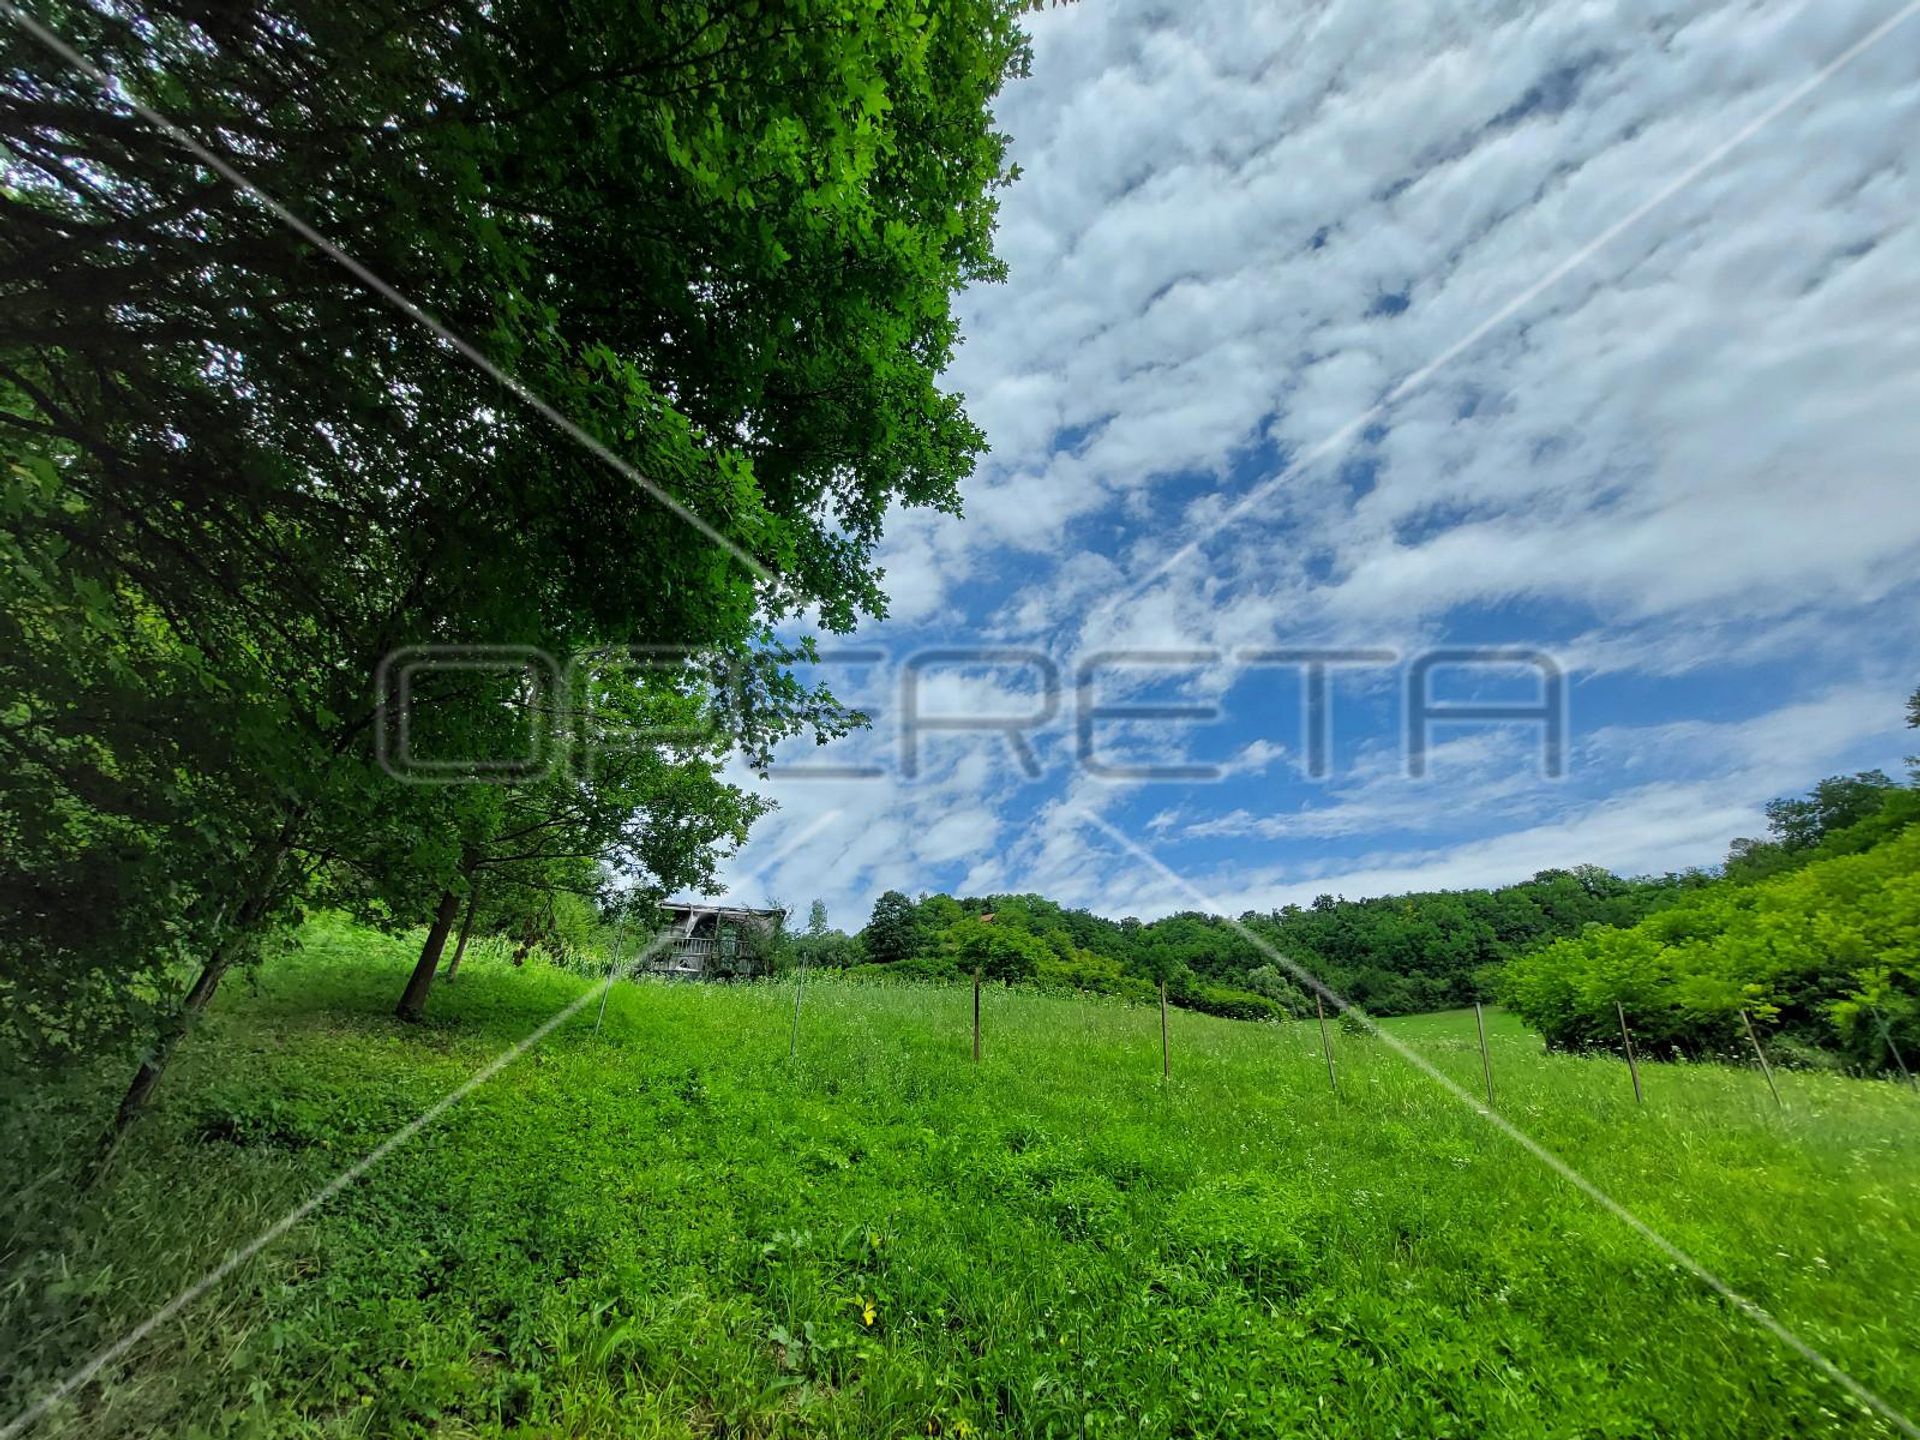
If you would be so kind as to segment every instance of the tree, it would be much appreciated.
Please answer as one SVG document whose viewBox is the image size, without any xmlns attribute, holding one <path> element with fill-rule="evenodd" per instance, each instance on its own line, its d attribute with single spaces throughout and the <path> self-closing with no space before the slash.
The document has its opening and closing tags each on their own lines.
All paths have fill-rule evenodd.
<svg viewBox="0 0 1920 1440">
<path fill-rule="evenodd" d="M 955 922 L 951 932 L 960 964 L 965 968 L 979 970 L 984 978 L 1009 983 L 1033 978 L 1050 952 L 1044 941 L 1021 929 L 972 917 L 965 917 Z"/>
<path fill-rule="evenodd" d="M 1909 728 L 1920 728 L 1920 688 L 1917 688 L 1909 698 L 1907 706 L 1907 724 Z M 1905 758 L 1910 776 L 1910 783 L 1920 784 L 1920 755 L 1911 755 Z"/>
<path fill-rule="evenodd" d="M 803 933 L 792 938 L 791 947 L 796 960 L 812 968 L 848 968 L 862 963 L 866 958 L 859 938 L 829 929 L 818 935 Z"/>
<path fill-rule="evenodd" d="M 1896 786 L 1893 780 L 1877 768 L 1850 776 L 1834 776 L 1818 781 L 1807 798 L 1782 798 L 1771 801 L 1765 807 L 1770 829 L 1776 841 L 1790 851 L 1810 848 L 1831 832 L 1853 825 L 1879 811 Z"/>
<path fill-rule="evenodd" d="M 910 958 L 919 952 L 921 940 L 921 927 L 916 904 L 901 892 L 889 889 L 876 900 L 868 924 L 861 936 L 869 960 L 879 963 L 889 963 Z"/>
<path fill-rule="evenodd" d="M 1012 4 L 944 0 L 935 26 L 913 12 L 826 13 L 430 0 L 397 26 L 383 5 L 292 0 L 225 10 L 164 0 L 140 12 L 76 3 L 60 19 L 78 47 L 567 416 L 624 463 L 605 466 L 277 221 L 15 27 L 5 33 L 0 123 L 10 161 L 0 212 L 0 463 L 4 533 L 0 832 L 0 895 L 25 903 L 0 923 L 10 1040 L 46 1048 L 148 1030 L 148 1055 L 121 1111 L 137 1112 L 194 1011 L 292 915 L 315 875 L 345 866 L 437 917 L 462 880 L 474 823 L 466 802 L 391 782 L 376 754 L 380 661 L 408 643 L 518 645 L 562 657 L 599 645 L 679 645 L 762 669 L 775 710 L 728 717 L 752 757 L 832 697 L 800 687 L 772 623 L 808 611 L 833 630 L 885 609 L 873 553 L 891 503 L 950 508 L 982 439 L 937 381 L 957 334 L 947 298 L 963 282 L 992 278 L 993 191 L 1008 175 L 987 102 L 1025 58 Z M 503 685 L 445 684 L 449 733 L 488 734 Z M 90 896 L 109 903 L 110 922 L 71 924 Z"/>
<path fill-rule="evenodd" d="M 1257 967 L 1246 975 L 1243 983 L 1248 990 L 1278 1002 L 1291 1014 L 1297 1017 L 1313 1013 L 1311 1001 L 1277 966 L 1269 964 Z"/>
<path fill-rule="evenodd" d="M 1195 961 L 1204 953 L 1192 934 L 1157 939 L 1148 943 L 1139 954 L 1140 966 L 1150 980 L 1171 989 L 1178 986 L 1193 973 Z"/>
<path fill-rule="evenodd" d="M 816 898 L 811 904 L 806 929 L 807 936 L 816 940 L 825 936 L 829 929 L 828 911 L 823 901 Z"/>
</svg>

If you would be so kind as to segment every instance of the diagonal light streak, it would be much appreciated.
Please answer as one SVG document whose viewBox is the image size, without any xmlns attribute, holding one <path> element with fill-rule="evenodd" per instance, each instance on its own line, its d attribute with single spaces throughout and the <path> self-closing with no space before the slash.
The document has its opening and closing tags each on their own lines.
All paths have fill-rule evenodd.
<svg viewBox="0 0 1920 1440">
<path fill-rule="evenodd" d="M 1337 1009 L 1355 1017 L 1369 1033 L 1532 1156 L 1615 1217 L 1859 1401 L 1915 1440 L 1920 1440 L 1920 1425 L 1821 1353 L 1763 1307 L 1741 1293 L 1532 1136 L 1483 1103 L 1400 1038 L 1384 1030 L 1321 979 L 1238 920 L 1226 916 L 1219 904 L 1123 831 L 1088 809 L 1076 812 L 1105 835 L 1181 889 L 1205 910 L 1221 918 L 1260 952 Z"/>
<path fill-rule="evenodd" d="M 642 473 L 637 468 L 458 333 L 338 245 L 175 122 L 134 96 L 124 85 L 11 0 L 0 0 L 0 12 L 50 51 L 98 85 L 108 100 L 124 106 L 265 209 L 274 219 L 336 263 L 364 287 L 435 337 L 561 432 L 729 554 L 759 582 L 771 584 L 778 578 L 735 542 Z"/>
<path fill-rule="evenodd" d="M 73 1370 L 0 1429 L 0 1440 L 16 1440 L 60 1400 L 93 1380 L 105 1368 L 121 1358 L 152 1333 L 207 1294 L 232 1274 L 517 1060 L 600 996 L 599 987 L 590 986 L 532 1032 L 507 1048 L 244 1245 L 233 1250 L 211 1270 L 170 1299 L 147 1318 Z M 828 810 L 778 848 L 752 873 L 762 873 L 841 816 L 839 808 Z M 674 938 L 668 933 L 657 938 L 633 956 L 635 966 L 654 956 Z M 614 975 L 610 970 L 606 986 L 610 990 Z"/>
</svg>

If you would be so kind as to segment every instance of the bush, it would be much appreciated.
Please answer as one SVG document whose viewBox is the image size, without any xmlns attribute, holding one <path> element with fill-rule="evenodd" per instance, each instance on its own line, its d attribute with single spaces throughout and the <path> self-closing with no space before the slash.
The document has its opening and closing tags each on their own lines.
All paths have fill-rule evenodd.
<svg viewBox="0 0 1920 1440">
<path fill-rule="evenodd" d="M 1038 963 L 1033 981 L 1041 988 L 1060 991 L 1090 992 L 1122 997 L 1143 1002 L 1154 997 L 1156 988 L 1142 977 L 1129 972 L 1121 962 L 1110 957 L 1068 946 L 1069 954 L 1063 957 L 1056 952 Z"/>
<path fill-rule="evenodd" d="M 1268 996 L 1227 986 L 1200 982 L 1189 977 L 1179 984 L 1169 987 L 1169 998 L 1182 1007 L 1230 1019 L 1257 1020 L 1282 1020 L 1292 1018 L 1286 1006 Z"/>
<path fill-rule="evenodd" d="M 1844 1059 L 1838 1053 L 1809 1044 L 1792 1036 L 1781 1035 L 1766 1041 L 1767 1059 L 1774 1068 L 1784 1070 L 1839 1072 L 1847 1068 Z"/>
<path fill-rule="evenodd" d="M 1619 1037 L 1616 1004 L 1625 1009 L 1639 1042 L 1650 1054 L 1717 1055 L 1738 1051 L 1745 1043 L 1742 1009 L 1777 1037 L 1842 1055 L 1852 1064 L 1874 1069 L 1892 1067 L 1892 1044 L 1908 1053 L 1920 1045 L 1920 830 L 1907 830 L 1863 853 L 1828 858 L 1750 886 L 1724 883 L 1707 888 L 1627 930 L 1590 928 L 1511 961 L 1500 983 L 1502 999 L 1558 1048 L 1611 1047 Z"/>
<path fill-rule="evenodd" d="M 1312 999 L 1274 965 L 1263 965 L 1252 970 L 1246 978 L 1245 986 L 1248 990 L 1277 1002 L 1292 1016 L 1299 1018 L 1313 1013 Z"/>
</svg>

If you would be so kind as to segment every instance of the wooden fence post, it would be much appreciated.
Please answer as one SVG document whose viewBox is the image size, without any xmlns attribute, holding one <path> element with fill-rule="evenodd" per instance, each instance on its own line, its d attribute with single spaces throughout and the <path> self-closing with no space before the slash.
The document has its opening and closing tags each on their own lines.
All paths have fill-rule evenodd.
<svg viewBox="0 0 1920 1440">
<path fill-rule="evenodd" d="M 976 965 L 973 976 L 973 1011 L 972 1060 L 976 1063 L 981 1059 L 981 994 L 982 968 Z"/>
<path fill-rule="evenodd" d="M 1616 1010 L 1618 1015 L 1637 1104 L 1644 1104 L 1643 1094 L 1637 1068 L 1637 1061 L 1632 1041 L 1621 1002 L 1616 1000 Z"/>
<path fill-rule="evenodd" d="M 1741 1008 L 1741 1015 L 1751 1043 L 1777 1107 L 1783 1110 L 1784 1106 L 1772 1075 L 1770 1067 L 1748 1012 L 1745 1008 Z"/>
<path fill-rule="evenodd" d="M 1170 1058 L 1168 1028 L 1168 1007 L 1166 983 L 1163 979 L 1159 984 L 1159 995 L 1163 1064 L 1163 1079 L 1170 1078 Z"/>
<path fill-rule="evenodd" d="M 1494 1104 L 1494 1094 L 1488 1046 L 1481 1003 L 1476 1000 L 1474 1007 L 1488 1105 L 1491 1110 Z"/>
<path fill-rule="evenodd" d="M 1315 992 L 1316 1010 L 1331 1089 L 1337 1096 L 1337 1083 L 1334 1058 L 1331 1050 L 1329 1033 L 1327 1028 L 1323 1002 L 1320 992 Z"/>
</svg>

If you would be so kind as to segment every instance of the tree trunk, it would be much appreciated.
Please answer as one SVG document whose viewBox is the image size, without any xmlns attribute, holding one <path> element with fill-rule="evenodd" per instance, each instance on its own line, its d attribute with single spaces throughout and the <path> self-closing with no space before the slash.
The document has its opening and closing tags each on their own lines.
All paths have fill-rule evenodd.
<svg viewBox="0 0 1920 1440">
<path fill-rule="evenodd" d="M 412 1022 L 422 1019 L 433 979 L 438 967 L 447 938 L 459 909 L 459 894 L 450 888 L 443 893 L 417 963 L 396 1009 L 399 1019 Z"/>
<path fill-rule="evenodd" d="M 96 1150 L 85 1177 L 90 1184 L 104 1173 L 129 1128 L 145 1109 L 176 1050 L 213 997 L 224 974 L 247 947 L 271 907 L 275 886 L 303 816 L 298 813 L 288 818 L 268 853 L 262 857 L 253 883 L 243 896 L 231 926 L 216 938 L 209 957 L 178 1010 L 166 1019 L 158 1032 L 152 1050 L 140 1064 Z"/>
<path fill-rule="evenodd" d="M 180 1011 L 158 1037 L 154 1049 L 140 1065 L 118 1108 L 105 1140 L 108 1159 L 121 1137 L 148 1103 L 172 1055 L 197 1017 L 214 995 L 220 980 L 231 963 L 236 947 L 233 942 L 222 942 L 208 961 L 185 998 Z"/>
<path fill-rule="evenodd" d="M 470 879 L 468 897 L 457 940 L 455 951 L 443 977 L 449 983 L 454 980 L 468 943 L 477 905 L 479 887 L 477 877 Z"/>
</svg>

